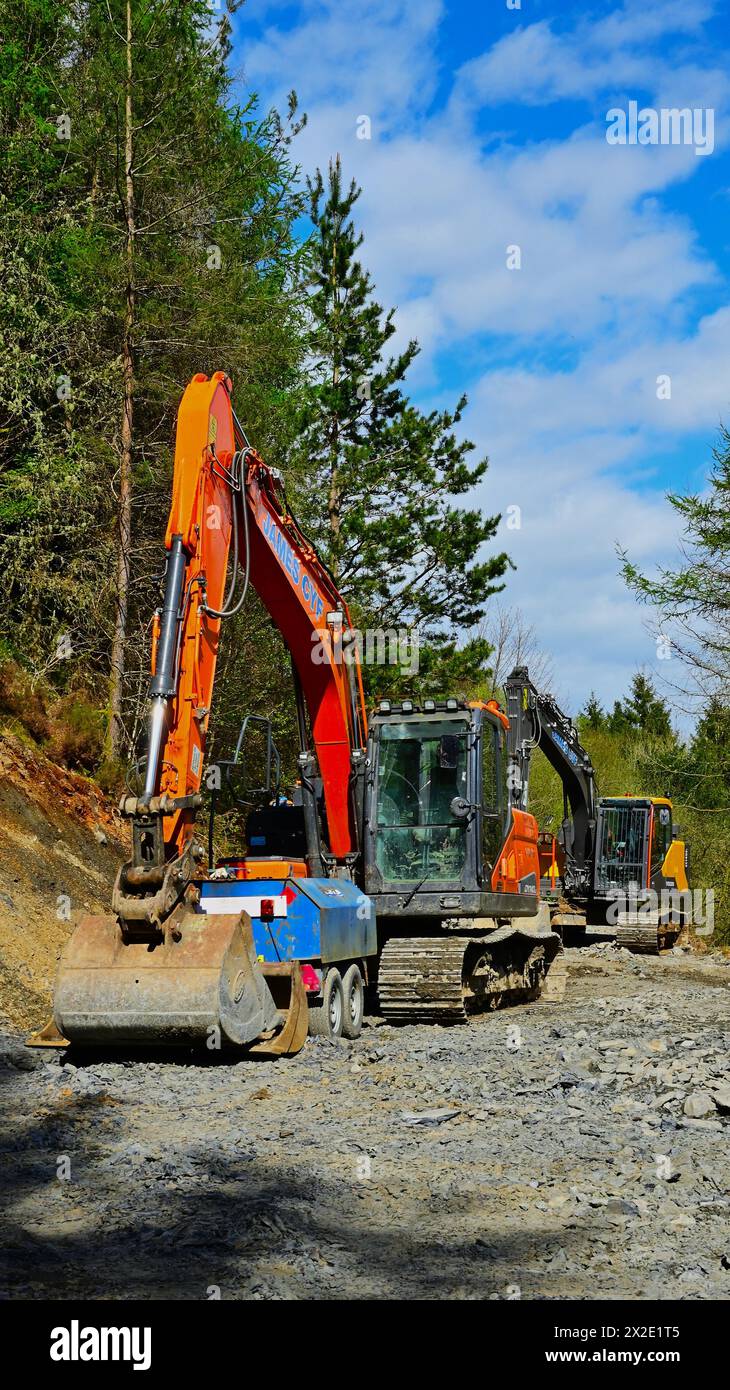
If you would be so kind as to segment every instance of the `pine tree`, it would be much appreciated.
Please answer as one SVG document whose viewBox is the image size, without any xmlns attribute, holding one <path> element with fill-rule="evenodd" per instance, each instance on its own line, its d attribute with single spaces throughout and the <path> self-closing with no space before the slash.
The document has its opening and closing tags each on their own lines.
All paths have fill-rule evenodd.
<svg viewBox="0 0 730 1390">
<path fill-rule="evenodd" d="M 111 643 L 109 754 L 119 752 L 125 725 L 123 706 L 128 647 L 155 600 L 135 559 L 133 520 L 144 506 L 157 518 L 160 535 L 168 498 L 170 436 L 178 395 L 193 372 L 225 368 L 237 379 L 245 361 L 247 377 L 237 381 L 237 402 L 253 431 L 269 394 L 290 377 L 298 352 L 287 265 L 294 257 L 293 222 L 300 209 L 282 125 L 257 117 L 253 100 L 243 108 L 231 101 L 231 79 L 226 66 L 230 27 L 226 17 L 213 33 L 207 0 L 172 6 L 163 0 L 107 0 L 90 6 L 85 60 L 76 70 L 74 90 L 81 129 L 79 173 L 93 194 L 96 222 L 104 226 L 109 266 L 105 288 L 110 311 L 103 354 L 118 364 L 117 421 L 113 436 L 117 479 L 116 556 Z"/>
<path fill-rule="evenodd" d="M 730 708 L 716 698 L 710 701 L 698 723 L 690 747 L 685 769 L 687 780 L 683 795 L 684 800 L 704 808 L 724 808 L 730 810 Z"/>
<path fill-rule="evenodd" d="M 632 726 L 623 706 L 620 700 L 615 700 L 612 711 L 607 717 L 607 726 L 610 732 L 614 734 L 625 735 L 631 730 Z"/>
<path fill-rule="evenodd" d="M 673 734 L 670 713 L 664 701 L 657 694 L 650 680 L 642 672 L 637 672 L 633 678 L 630 692 L 623 705 L 623 712 L 629 726 L 638 731 L 660 739 L 670 739 Z"/>
<path fill-rule="evenodd" d="M 458 651 L 456 637 L 481 619 L 488 596 L 497 591 L 510 560 L 504 553 L 478 560 L 482 545 L 494 538 L 500 518 L 454 504 L 485 476 L 487 460 L 471 465 L 467 458 L 474 446 L 455 437 L 466 402 L 462 397 L 453 409 L 424 414 L 410 403 L 403 389 L 404 378 L 419 349 L 414 340 L 398 355 L 388 356 L 386 348 L 395 331 L 394 310 L 386 312 L 374 297 L 372 279 L 357 257 L 363 240 L 351 217 L 360 192 L 354 181 L 345 188 L 339 158 L 330 165 L 326 184 L 320 172 L 309 184 L 310 214 L 314 229 L 311 249 L 310 350 L 313 376 L 301 415 L 299 443 L 288 459 L 295 477 L 308 479 L 301 507 L 308 526 L 361 626 L 389 629 L 416 628 L 431 647 L 431 681 L 445 681 L 458 670 L 460 680 L 481 670 L 490 648 L 482 639 Z M 376 673 L 381 686 L 386 674 Z"/>
<path fill-rule="evenodd" d="M 707 495 L 670 494 L 668 499 L 684 526 L 680 564 L 675 568 L 661 567 L 655 577 L 644 576 L 623 554 L 625 579 L 640 601 L 650 604 L 656 610 L 664 636 L 672 633 L 674 650 L 692 673 L 692 686 L 706 697 L 716 696 L 726 705 L 730 700 L 730 432 L 723 426 L 714 451 Z"/>
<path fill-rule="evenodd" d="M 70 389 L 73 364 L 90 350 L 89 315 L 83 287 L 83 266 L 91 245 L 79 208 L 68 196 L 63 177 L 68 154 L 67 127 L 58 99 L 59 81 L 72 70 L 78 36 L 68 6 L 53 0 L 9 0 L 0 13 L 1 78 L 0 83 L 0 257 L 3 285 L 0 309 L 0 558 L 4 576 L 4 601 L 0 618 L 0 638 L 6 652 L 26 665 L 37 679 L 44 672 L 69 669 L 68 652 L 87 657 L 91 646 L 84 616 L 93 606 L 95 591 L 90 579 L 90 549 L 96 550 L 96 567 L 103 572 L 110 559 L 97 532 L 105 507 L 101 481 L 75 427 L 76 407 L 84 398 Z"/>
<path fill-rule="evenodd" d="M 597 731 L 605 728 L 607 717 L 595 693 L 591 691 L 585 707 L 580 713 L 579 718 L 583 725 L 590 730 Z"/>
<path fill-rule="evenodd" d="M 660 750 L 651 762 L 653 750 L 650 754 L 650 773 L 658 783 L 672 784 L 674 796 L 681 802 L 697 811 L 730 811 L 730 708 L 713 698 L 702 714 L 689 744 Z M 713 836 L 724 830 L 726 835 L 730 828 L 717 818 L 709 822 Z"/>
<path fill-rule="evenodd" d="M 293 228 L 303 206 L 288 148 L 297 123 L 293 99 L 285 122 L 234 101 L 228 63 L 230 25 L 226 16 L 214 31 L 207 0 L 171 5 L 165 0 L 93 0 L 68 7 L 45 0 L 12 0 L 10 17 L 0 35 L 14 62 L 0 97 L 12 212 L 27 234 L 17 273 L 18 296 L 0 309 L 10 320 L 7 338 L 17 344 L 19 365 L 6 356 L 8 416 L 8 463 L 0 487 L 0 552 L 7 580 L 2 634 L 23 647 L 36 670 L 49 668 L 58 629 L 70 628 L 75 658 L 53 673 L 61 683 L 82 678 L 108 706 L 108 753 L 130 750 L 146 684 L 149 618 L 157 602 L 177 400 L 193 372 L 226 369 L 234 379 L 237 408 L 258 446 L 273 458 L 290 438 L 302 345 L 297 243 Z M 63 399 L 56 398 L 58 376 L 69 384 Z M 59 120 L 68 138 L 56 139 Z"/>
</svg>

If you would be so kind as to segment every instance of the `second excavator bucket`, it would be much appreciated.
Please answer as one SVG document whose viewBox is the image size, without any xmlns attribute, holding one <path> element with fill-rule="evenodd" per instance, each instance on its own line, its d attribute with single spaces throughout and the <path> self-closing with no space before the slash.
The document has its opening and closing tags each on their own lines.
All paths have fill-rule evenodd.
<svg viewBox="0 0 730 1390">
<path fill-rule="evenodd" d="M 199 914 L 185 911 L 162 941 L 126 940 L 116 918 L 107 916 L 86 917 L 78 924 L 61 957 L 54 997 L 54 1020 L 59 1033 L 73 1045 L 94 1046 L 204 1045 L 212 1050 L 225 1045 L 248 1047 L 258 1041 L 263 1054 L 296 1053 L 306 1038 L 307 1004 L 298 963 L 263 968 L 256 960 L 250 917 L 244 911 L 240 916 Z M 264 972 L 271 972 L 271 989 Z"/>
</svg>

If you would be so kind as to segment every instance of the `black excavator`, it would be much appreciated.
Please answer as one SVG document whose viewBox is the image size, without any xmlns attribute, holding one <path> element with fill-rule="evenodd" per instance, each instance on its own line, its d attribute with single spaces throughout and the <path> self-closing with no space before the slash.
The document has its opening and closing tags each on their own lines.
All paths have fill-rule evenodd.
<svg viewBox="0 0 730 1390">
<path fill-rule="evenodd" d="M 542 831 L 538 840 L 542 894 L 550 904 L 550 923 L 567 944 L 578 944 L 587 937 L 588 928 L 614 936 L 620 944 L 639 954 L 656 954 L 672 946 L 692 917 L 688 878 L 688 849 L 675 825 L 672 802 L 668 797 L 629 795 L 599 797 L 595 769 L 573 723 L 550 694 L 539 691 L 530 680 L 527 666 L 518 666 L 504 684 L 508 718 L 508 782 L 514 807 L 528 809 L 530 764 L 533 751 L 538 747 L 563 782 L 564 818 L 557 836 Z"/>
</svg>

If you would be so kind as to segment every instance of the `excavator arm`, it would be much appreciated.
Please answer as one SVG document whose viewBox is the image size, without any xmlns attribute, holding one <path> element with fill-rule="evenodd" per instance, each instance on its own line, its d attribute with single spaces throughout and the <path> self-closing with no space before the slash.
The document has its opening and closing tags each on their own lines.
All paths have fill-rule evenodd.
<svg viewBox="0 0 730 1390">
<path fill-rule="evenodd" d="M 307 1004 L 298 961 L 263 964 L 255 955 L 250 917 L 200 913 L 200 863 L 205 853 L 195 834 L 222 622 L 241 608 L 249 582 L 257 591 L 291 652 L 303 741 L 308 713 L 312 748 L 302 747 L 300 766 L 313 808 L 315 774 L 321 781 L 327 837 L 316 862 L 330 874 L 349 874 L 358 852 L 357 785 L 364 763 L 367 730 L 359 657 L 346 604 L 290 512 L 280 480 L 251 447 L 232 409 L 230 379 L 220 373 L 192 378 L 178 410 L 172 501 L 165 539 L 167 558 L 163 604 L 155 616 L 143 791 L 123 798 L 121 809 L 132 825 L 132 855 L 119 871 L 112 898 L 112 917 L 82 919 L 62 956 L 54 999 L 56 1034 L 80 1043 L 213 1042 L 210 1037 L 272 1053 L 298 1051 L 307 1032 Z"/>
<path fill-rule="evenodd" d="M 531 681 L 526 667 L 516 667 L 504 683 L 509 722 L 508 743 L 509 774 L 508 778 L 512 803 L 516 809 L 527 810 L 531 753 L 536 747 L 541 750 L 561 779 L 564 797 L 564 817 L 561 834 L 566 857 L 566 888 L 576 895 L 587 895 L 590 889 L 597 809 L 597 789 L 594 769 L 589 755 L 581 743 L 574 725 L 559 707 L 551 695 L 538 691 Z"/>
<path fill-rule="evenodd" d="M 159 928 L 177 901 L 180 885 L 190 880 L 203 853 L 194 836 L 222 622 L 240 608 L 250 580 L 284 639 L 309 716 L 314 758 L 304 758 L 309 773 L 316 767 L 321 780 L 329 842 L 326 853 L 332 865 L 348 865 L 357 854 L 358 822 L 354 784 L 366 741 L 366 717 L 357 645 L 347 641 L 351 633 L 349 612 L 332 579 L 290 514 L 277 473 L 250 447 L 232 409 L 230 380 L 221 373 L 195 376 L 183 395 L 178 415 L 172 502 L 165 542 L 168 558 L 162 609 L 155 615 L 144 791 L 140 797 L 125 797 L 121 807 L 133 825 L 133 857 L 120 873 L 112 906 L 126 927 Z M 243 592 L 235 599 L 236 570 L 243 570 Z M 234 572 L 226 595 L 226 577 L 232 548 Z"/>
</svg>

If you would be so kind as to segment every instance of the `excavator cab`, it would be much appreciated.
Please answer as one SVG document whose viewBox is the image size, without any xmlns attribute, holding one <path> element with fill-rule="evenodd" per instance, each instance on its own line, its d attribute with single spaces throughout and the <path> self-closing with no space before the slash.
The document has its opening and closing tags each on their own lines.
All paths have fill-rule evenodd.
<svg viewBox="0 0 730 1390">
<path fill-rule="evenodd" d="M 376 806 L 375 864 L 385 882 L 414 883 L 423 880 L 460 884 L 466 869 L 467 847 L 467 818 L 454 809 L 452 802 L 467 803 L 468 722 L 454 719 L 432 722 L 424 727 L 408 723 L 386 723 L 381 728 L 379 766 Z"/>
<path fill-rule="evenodd" d="M 538 865 L 536 831 L 532 817 L 511 810 L 507 790 L 507 753 L 504 715 L 482 703 L 470 704 L 453 698 L 441 701 L 426 700 L 420 708 L 409 702 L 382 701 L 370 724 L 363 839 L 365 891 L 379 903 L 378 913 L 401 912 L 405 905 L 415 917 L 439 917 L 447 908 L 459 916 L 510 914 L 533 916 L 537 911 Z"/>
<path fill-rule="evenodd" d="M 597 812 L 593 894 L 588 906 L 588 921 L 595 925 L 615 924 L 617 943 L 635 952 L 655 954 L 673 943 L 683 927 L 692 922 L 688 878 L 688 848 L 679 836 L 673 821 L 673 803 L 666 797 L 623 796 L 599 799 Z"/>
<path fill-rule="evenodd" d="M 557 999 L 565 983 L 557 961 L 561 940 L 539 918 L 537 824 L 531 815 L 510 805 L 507 783 L 507 719 L 497 705 L 451 699 L 425 700 L 421 706 L 383 701 L 370 721 L 362 840 L 365 891 L 375 907 L 379 943 L 378 995 L 381 1012 L 393 1022 L 463 1023 L 472 1013 L 551 990 Z"/>
<path fill-rule="evenodd" d="M 598 807 L 594 877 L 594 897 L 602 902 L 618 898 L 646 899 L 652 892 L 657 895 L 673 890 L 687 891 L 688 850 L 673 823 L 673 806 L 667 797 L 627 797 L 601 798 Z"/>
</svg>

